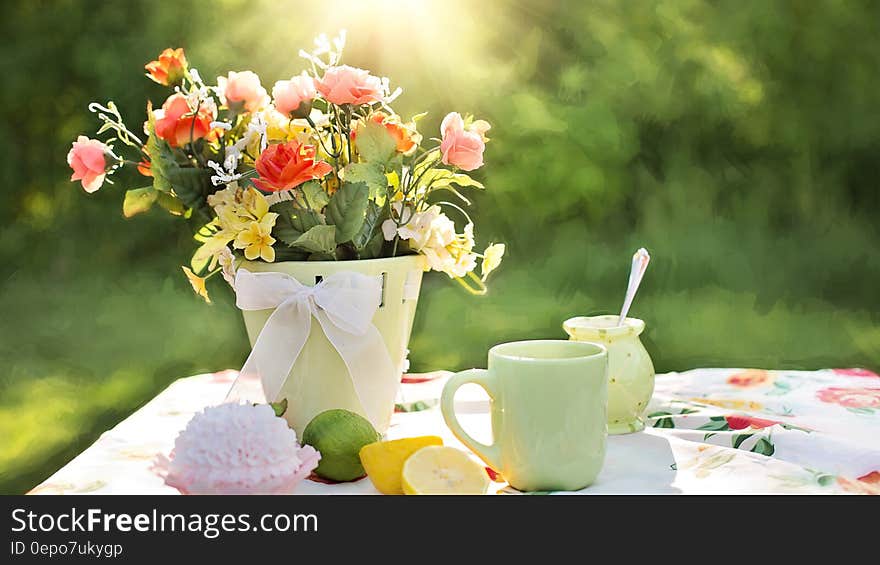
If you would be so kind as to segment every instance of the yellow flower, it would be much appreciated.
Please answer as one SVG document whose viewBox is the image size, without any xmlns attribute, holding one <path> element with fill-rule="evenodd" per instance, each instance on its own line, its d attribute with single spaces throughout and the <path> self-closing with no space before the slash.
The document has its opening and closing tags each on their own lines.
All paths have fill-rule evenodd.
<svg viewBox="0 0 880 565">
<path fill-rule="evenodd" d="M 269 205 L 267 199 L 256 189 L 252 187 L 243 192 L 241 200 L 245 212 L 253 217 L 256 221 L 261 222 L 269 213 Z M 277 214 L 272 213 L 275 218 Z"/>
<path fill-rule="evenodd" d="M 267 137 L 270 142 L 285 142 L 288 140 L 290 119 L 279 112 L 272 105 L 264 110 L 262 114 L 266 124 L 266 133 Z M 259 151 L 252 154 L 257 155 Z"/>
<path fill-rule="evenodd" d="M 482 279 L 485 282 L 489 273 L 497 268 L 500 264 L 506 249 L 505 244 L 493 244 L 486 248 L 483 254 L 483 260 L 481 265 Z"/>
<path fill-rule="evenodd" d="M 206 278 L 200 277 L 187 267 L 183 266 L 182 268 L 194 291 L 200 296 L 204 298 L 207 303 L 211 303 L 206 287 Z"/>
<path fill-rule="evenodd" d="M 237 235 L 233 244 L 236 249 L 243 249 L 245 258 L 249 260 L 254 260 L 259 257 L 268 262 L 273 262 L 275 258 L 275 253 L 272 245 L 276 240 L 270 234 L 271 230 L 271 226 L 266 227 L 265 223 L 252 221 L 244 231 L 242 231 Z M 271 221 L 274 225 L 274 216 Z"/>
</svg>

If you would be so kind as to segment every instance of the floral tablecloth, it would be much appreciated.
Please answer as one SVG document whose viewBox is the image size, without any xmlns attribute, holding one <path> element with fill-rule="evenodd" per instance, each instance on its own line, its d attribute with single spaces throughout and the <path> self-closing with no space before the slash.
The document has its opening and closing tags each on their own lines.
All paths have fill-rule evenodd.
<svg viewBox="0 0 880 565">
<path fill-rule="evenodd" d="M 647 410 L 648 426 L 645 432 L 609 437 L 605 466 L 595 484 L 577 494 L 681 494 L 842 493 L 880 494 L 880 376 L 863 369 L 835 369 L 812 371 L 770 371 L 750 369 L 700 369 L 658 375 L 653 399 Z M 180 379 L 127 419 L 102 435 L 94 444 L 36 488 L 30 494 L 178 494 L 150 470 L 156 455 L 169 453 L 176 436 L 196 411 L 222 400 L 236 373 L 228 371 Z M 449 434 L 437 407 L 437 399 L 449 372 L 405 376 L 389 438 L 429 434 L 441 435 L 448 444 L 464 447 Z M 478 439 L 491 439 L 487 397 L 477 389 L 464 387 L 456 400 L 460 421 Z M 297 488 L 297 494 L 376 494 L 368 479 L 331 485 L 307 479 Z M 494 493 L 517 493 L 492 473 Z"/>
</svg>

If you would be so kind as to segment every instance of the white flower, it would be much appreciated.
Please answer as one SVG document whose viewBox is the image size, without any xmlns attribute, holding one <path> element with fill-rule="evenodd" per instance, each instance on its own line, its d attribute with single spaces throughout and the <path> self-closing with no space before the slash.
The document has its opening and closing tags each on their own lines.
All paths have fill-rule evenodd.
<svg viewBox="0 0 880 565">
<path fill-rule="evenodd" d="M 439 206 L 435 205 L 421 212 L 412 213 L 410 207 L 403 207 L 400 202 L 392 206 L 402 225 L 398 226 L 393 219 L 386 220 L 382 225 L 383 235 L 389 242 L 396 235 L 409 243 L 410 248 L 424 255 L 427 260 L 428 268 L 443 272 L 453 278 L 465 276 L 476 268 L 477 255 L 473 252 L 474 242 L 472 222 L 466 225 L 462 234 L 456 234 L 454 222 L 442 212 Z"/>
<path fill-rule="evenodd" d="M 412 214 L 411 218 L 407 217 L 406 213 L 409 209 L 405 208 L 401 220 L 402 224 L 398 230 L 400 238 L 409 241 L 412 248 L 417 251 L 421 251 L 427 247 L 444 247 L 452 243 L 455 237 L 455 225 L 441 210 L 439 206 L 435 205 L 424 211 Z"/>
<path fill-rule="evenodd" d="M 218 261 L 221 267 L 221 273 L 225 281 L 234 288 L 235 272 L 234 255 L 228 246 L 224 246 L 217 255 Z"/>
<path fill-rule="evenodd" d="M 212 168 L 216 174 L 211 176 L 210 179 L 213 185 L 217 186 L 230 183 L 239 179 L 242 175 L 235 172 L 235 166 L 225 169 L 218 163 L 209 160 L 207 163 L 208 167 Z M 234 164 L 228 160 L 223 164 Z"/>
<path fill-rule="evenodd" d="M 383 236 L 386 241 L 392 241 L 397 233 L 397 226 L 396 222 L 392 219 L 388 219 L 383 222 L 382 227 Z"/>
</svg>

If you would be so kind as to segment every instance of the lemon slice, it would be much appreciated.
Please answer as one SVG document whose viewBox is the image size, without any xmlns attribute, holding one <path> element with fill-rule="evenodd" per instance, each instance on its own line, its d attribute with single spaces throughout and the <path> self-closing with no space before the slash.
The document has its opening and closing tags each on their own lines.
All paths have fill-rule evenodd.
<svg viewBox="0 0 880 565">
<path fill-rule="evenodd" d="M 390 495 L 403 494 L 401 479 L 402 469 L 405 461 L 415 452 L 427 446 L 444 444 L 439 436 L 421 436 L 373 443 L 364 446 L 359 453 L 360 460 L 370 480 L 379 492 Z"/>
<path fill-rule="evenodd" d="M 405 494 L 439 495 L 447 494 L 472 495 L 485 494 L 489 485 L 489 479 L 483 467 L 461 450 L 444 446 L 427 446 L 415 452 L 404 463 L 401 477 L 402 487 Z"/>
</svg>

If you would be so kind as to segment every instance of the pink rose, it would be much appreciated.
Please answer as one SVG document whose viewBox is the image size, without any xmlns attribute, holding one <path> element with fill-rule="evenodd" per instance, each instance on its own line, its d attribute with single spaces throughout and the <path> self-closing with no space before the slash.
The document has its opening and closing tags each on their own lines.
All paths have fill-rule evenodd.
<svg viewBox="0 0 880 565">
<path fill-rule="evenodd" d="M 295 76 L 288 80 L 276 82 L 272 91 L 275 107 L 281 113 L 287 115 L 294 114 L 298 117 L 304 117 L 308 115 L 312 101 L 317 95 L 314 80 L 304 71 L 301 75 Z"/>
<path fill-rule="evenodd" d="M 442 154 L 442 163 L 452 165 L 466 171 L 477 169 L 483 165 L 483 154 L 485 147 L 484 134 L 489 128 L 488 122 L 480 121 L 476 122 L 466 130 L 461 115 L 456 112 L 451 112 L 441 122 L 441 131 L 442 139 L 440 147 Z"/>
<path fill-rule="evenodd" d="M 218 77 L 218 86 L 226 101 L 227 105 L 232 106 L 238 104 L 242 104 L 247 112 L 257 111 L 268 103 L 268 95 L 266 91 L 261 85 L 258 75 L 251 71 L 236 72 L 231 70 L 226 77 Z"/>
<path fill-rule="evenodd" d="M 316 88 L 326 100 L 336 105 L 349 104 L 359 105 L 382 101 L 384 90 L 381 80 L 377 77 L 370 75 L 368 71 L 344 65 L 327 69 L 322 79 L 316 81 Z"/>
<path fill-rule="evenodd" d="M 67 162 L 73 170 L 72 181 L 80 180 L 86 192 L 93 193 L 101 187 L 105 178 L 107 165 L 105 153 L 109 151 L 106 145 L 97 140 L 93 140 L 81 135 L 73 144 L 67 156 Z"/>
</svg>

